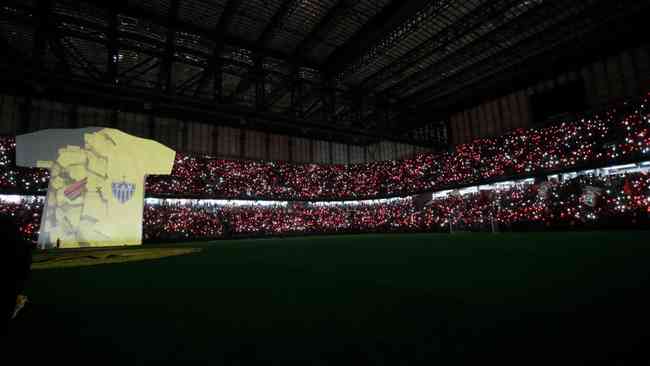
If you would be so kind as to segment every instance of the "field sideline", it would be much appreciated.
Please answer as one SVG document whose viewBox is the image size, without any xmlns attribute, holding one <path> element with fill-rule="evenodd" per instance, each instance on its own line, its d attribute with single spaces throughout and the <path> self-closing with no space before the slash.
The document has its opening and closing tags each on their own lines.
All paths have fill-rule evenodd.
<svg viewBox="0 0 650 366">
<path fill-rule="evenodd" d="M 31 300 L 10 330 L 14 340 L 23 340 L 22 362 L 46 355 L 50 361 L 98 361 L 114 364 L 171 363 L 206 360 L 213 364 L 240 364 L 300 361 L 310 364 L 340 364 L 345 361 L 360 364 L 468 364 L 491 359 L 529 364 L 540 362 L 566 363 L 608 359 L 622 364 L 639 358 L 650 359 L 641 339 L 649 333 L 647 292 L 650 288 L 650 232 L 583 233 L 362 235 L 225 241 L 203 243 L 148 245 L 143 248 L 201 248 L 188 254 L 136 262 L 35 270 L 27 294 Z"/>
</svg>

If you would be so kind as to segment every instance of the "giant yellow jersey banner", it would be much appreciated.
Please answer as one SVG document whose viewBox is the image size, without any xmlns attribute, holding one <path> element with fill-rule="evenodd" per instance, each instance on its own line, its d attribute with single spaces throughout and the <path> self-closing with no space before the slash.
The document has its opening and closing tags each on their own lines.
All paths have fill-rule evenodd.
<svg viewBox="0 0 650 366">
<path fill-rule="evenodd" d="M 18 166 L 47 168 L 50 172 L 50 180 L 39 233 L 39 246 L 45 248 L 59 246 L 65 248 L 96 246 L 135 245 L 141 244 L 144 195 L 144 182 L 146 174 L 171 174 L 175 155 L 174 151 L 157 142 L 132 136 L 118 130 L 107 128 L 85 128 L 81 129 L 52 129 L 16 136 L 16 161 Z"/>
</svg>

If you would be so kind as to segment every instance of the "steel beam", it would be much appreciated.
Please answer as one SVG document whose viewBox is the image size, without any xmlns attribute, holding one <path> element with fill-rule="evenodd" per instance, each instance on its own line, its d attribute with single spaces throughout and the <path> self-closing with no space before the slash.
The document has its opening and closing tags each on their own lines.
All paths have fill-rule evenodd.
<svg viewBox="0 0 650 366">
<path fill-rule="evenodd" d="M 221 80 L 217 89 L 213 89 L 213 95 L 217 101 L 223 101 L 223 89 L 222 85 L 223 77 L 223 63 L 219 60 L 226 44 L 226 39 L 227 31 L 234 19 L 239 9 L 243 2 L 242 0 L 228 0 L 218 22 L 215 27 L 213 33 L 213 38 L 215 42 L 215 46 L 209 59 L 208 65 L 204 70 L 203 74 L 195 91 L 195 95 L 199 95 L 206 86 L 211 76 L 214 81 Z"/>
<path fill-rule="evenodd" d="M 285 0 L 281 7 L 273 16 L 270 21 L 255 42 L 256 48 L 261 49 L 265 48 L 272 38 L 275 30 L 280 26 L 283 19 L 291 14 L 299 4 L 299 1 L 295 0 Z M 247 93 L 251 87 L 255 86 L 256 90 L 256 100 L 260 94 L 257 92 L 263 90 L 265 81 L 264 70 L 255 66 L 253 70 L 249 70 L 248 74 L 243 77 L 238 84 L 234 92 L 232 93 L 231 98 L 236 99 L 241 95 Z M 261 104 L 256 102 L 258 108 L 267 108 L 266 101 L 263 101 Z M 260 58 L 263 55 L 256 55 L 256 58 Z"/>
<path fill-rule="evenodd" d="M 282 21 L 294 11 L 300 1 L 296 0 L 285 0 L 279 10 L 275 12 L 275 13 L 258 38 L 255 43 L 259 48 L 267 47 L 274 34 L 275 30 L 282 24 Z"/>
<path fill-rule="evenodd" d="M 343 71 L 343 69 L 364 55 L 370 48 L 427 5 L 431 0 L 411 0 L 407 1 L 393 1 L 378 14 L 368 22 L 353 36 L 343 45 L 335 50 L 328 58 L 323 67 L 327 74 L 331 76 L 337 75 Z"/>
<path fill-rule="evenodd" d="M 465 35 L 473 33 L 475 29 L 479 27 L 492 18 L 501 17 L 505 11 L 514 6 L 521 3 L 521 0 L 498 0 L 494 1 L 488 1 L 482 4 L 478 7 L 450 24 L 440 31 L 435 33 L 429 38 L 413 49 L 395 60 L 390 64 L 362 80 L 361 84 L 364 89 L 374 89 L 381 86 L 396 75 L 403 74 L 407 69 L 412 68 L 421 60 L 437 53 L 443 52 L 448 46 Z"/>
<path fill-rule="evenodd" d="M 297 47 L 291 59 L 306 59 L 306 56 L 313 47 L 320 41 L 338 24 L 337 21 L 344 17 L 349 15 L 351 9 L 353 9 L 361 0 L 339 0 L 335 6 L 326 14 L 312 30 L 301 42 Z"/>
<path fill-rule="evenodd" d="M 178 17 L 180 0 L 171 0 L 167 23 L 169 26 L 167 29 L 164 55 L 158 78 L 159 87 L 169 95 L 173 95 L 175 92 L 175 86 L 173 80 L 173 61 L 175 50 L 175 45 L 176 35 L 175 28 Z"/>
<path fill-rule="evenodd" d="M 33 57 L 32 62 L 34 68 L 38 71 L 42 70 L 43 66 L 43 58 L 45 54 L 47 43 L 47 33 L 52 4 L 52 0 L 41 0 L 37 2 L 36 14 L 34 36 L 34 46 L 32 55 Z"/>
<path fill-rule="evenodd" d="M 107 60 L 107 75 L 106 77 L 108 82 L 113 84 L 117 82 L 118 72 L 119 53 L 118 50 L 118 41 L 117 37 L 118 31 L 118 26 L 117 11 L 114 6 L 110 6 L 108 14 L 108 27 Z"/>
<path fill-rule="evenodd" d="M 77 47 L 67 40 L 63 40 L 62 43 L 67 47 L 63 48 L 69 50 L 72 54 L 71 59 L 77 63 L 88 76 L 97 81 L 101 81 L 105 79 L 104 73 L 100 70 L 93 64 L 87 60 L 83 54 Z"/>
<path fill-rule="evenodd" d="M 468 69 L 445 78 L 445 84 L 431 87 L 414 94 L 412 99 L 407 99 L 412 103 L 418 104 L 425 103 L 437 97 L 454 92 L 516 65 L 537 55 L 552 51 L 558 47 L 597 28 L 609 23 L 615 22 L 617 17 L 623 18 L 627 13 L 618 9 L 616 5 L 604 0 L 599 0 L 597 4 L 583 11 L 574 13 L 572 17 L 568 17 L 541 34 L 532 35 L 519 41 L 518 44 L 480 63 L 479 67 L 472 69 Z"/>
<path fill-rule="evenodd" d="M 530 28 L 531 22 L 543 20 L 559 15 L 561 9 L 557 1 L 547 1 L 536 7 L 531 8 L 512 21 L 503 23 L 498 27 L 489 32 L 484 36 L 450 53 L 445 54 L 445 56 L 437 62 L 431 64 L 425 68 L 405 78 L 398 83 L 385 90 L 388 95 L 400 95 L 401 89 L 416 87 L 425 79 L 440 75 L 447 71 L 448 68 L 456 68 L 460 64 L 470 59 L 470 55 L 481 54 L 500 46 L 486 41 L 486 39 L 502 38 L 504 34 L 516 36 L 524 28 Z"/>
<path fill-rule="evenodd" d="M 112 0 L 109 2 L 102 0 L 81 0 L 101 8 L 106 8 L 108 3 L 118 9 L 119 14 L 146 20 L 154 24 L 169 28 L 176 32 L 185 32 L 201 36 L 216 42 L 222 39 L 226 45 L 247 49 L 260 54 L 279 59 L 289 59 L 291 54 L 263 48 L 261 49 L 253 42 L 226 33 L 218 33 L 213 30 L 209 30 L 193 24 L 177 22 L 173 25 L 170 24 L 168 17 L 159 15 L 151 12 L 139 6 L 128 0 Z M 223 19 L 229 18 L 228 14 L 236 15 L 236 12 L 244 0 L 229 0 L 221 17 Z M 305 64 L 305 66 L 316 68 L 320 68 L 320 65 L 314 64 Z M 228 29 L 224 28 L 219 27 L 219 29 Z"/>
<path fill-rule="evenodd" d="M 404 126 L 412 128 L 419 127 L 423 116 L 435 116 L 442 119 L 454 112 L 474 106 L 484 99 L 504 95 L 527 87 L 541 81 L 556 77 L 558 73 L 576 70 L 598 58 L 614 55 L 629 47 L 634 47 L 645 41 L 638 30 L 646 21 L 645 13 L 649 10 L 647 3 L 644 7 L 633 9 L 626 14 L 636 14 L 624 16 L 611 8 L 583 14 L 581 20 L 594 19 L 600 14 L 611 20 L 600 24 L 595 32 L 585 33 L 579 30 L 580 24 L 572 24 L 572 20 L 567 20 L 562 28 L 555 33 L 556 41 L 544 44 L 550 40 L 549 35 L 537 37 L 529 50 L 510 50 L 505 53 L 498 54 L 482 63 L 482 67 L 467 70 L 445 81 L 445 85 L 438 85 L 421 91 L 402 101 L 399 109 L 404 111 L 395 118 L 404 122 Z M 564 44 L 558 44 L 556 39 L 563 38 L 562 34 L 573 34 Z M 518 64 L 509 64 L 508 57 L 519 60 Z M 536 50 L 540 51 L 539 56 L 530 52 Z M 510 56 L 511 52 L 516 52 L 515 56 Z"/>
</svg>

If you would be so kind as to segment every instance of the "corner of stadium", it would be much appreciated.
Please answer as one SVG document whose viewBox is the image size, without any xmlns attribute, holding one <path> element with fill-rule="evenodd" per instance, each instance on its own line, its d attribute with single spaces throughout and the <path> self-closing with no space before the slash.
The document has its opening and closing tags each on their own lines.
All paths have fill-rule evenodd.
<svg viewBox="0 0 650 366">
<path fill-rule="evenodd" d="M 642 365 L 648 364 L 650 265 L 650 46 L 646 32 L 650 1 L 571 0 L 5 0 L 0 5 L 0 80 L 0 236 L 3 240 L 3 295 L 8 312 L 6 349 L 0 357 L 25 363 L 187 364 L 446 365 L 504 364 Z"/>
</svg>

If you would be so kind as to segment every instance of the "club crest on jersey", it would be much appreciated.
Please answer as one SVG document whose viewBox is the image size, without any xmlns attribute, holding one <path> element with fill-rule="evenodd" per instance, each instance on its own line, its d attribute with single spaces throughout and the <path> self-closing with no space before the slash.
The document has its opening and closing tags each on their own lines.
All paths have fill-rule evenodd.
<svg viewBox="0 0 650 366">
<path fill-rule="evenodd" d="M 120 182 L 112 182 L 112 191 L 113 195 L 119 202 L 123 204 L 127 202 L 132 198 L 135 191 L 135 185 L 124 181 Z"/>
</svg>

